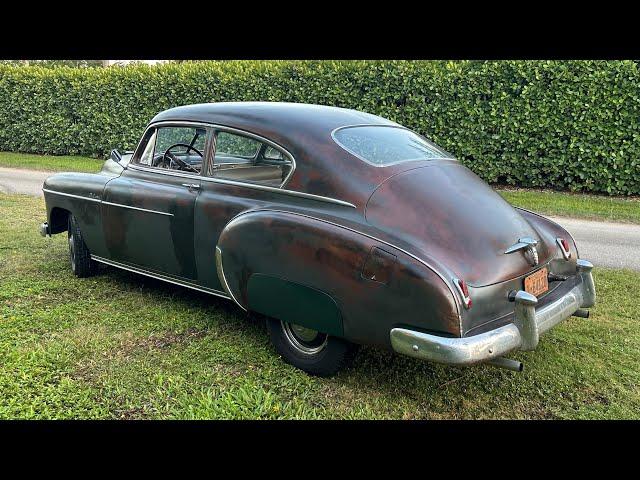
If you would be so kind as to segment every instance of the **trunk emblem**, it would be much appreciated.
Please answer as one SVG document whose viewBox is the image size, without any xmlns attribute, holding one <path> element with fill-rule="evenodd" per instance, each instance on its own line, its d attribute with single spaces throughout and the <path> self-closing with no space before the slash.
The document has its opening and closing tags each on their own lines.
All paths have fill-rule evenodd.
<svg viewBox="0 0 640 480">
<path fill-rule="evenodd" d="M 508 248 L 504 253 L 509 254 L 522 250 L 525 256 L 531 265 L 534 266 L 538 265 L 539 261 L 538 254 L 536 247 L 538 241 L 529 237 L 525 237 L 518 239 L 518 242 Z"/>
</svg>

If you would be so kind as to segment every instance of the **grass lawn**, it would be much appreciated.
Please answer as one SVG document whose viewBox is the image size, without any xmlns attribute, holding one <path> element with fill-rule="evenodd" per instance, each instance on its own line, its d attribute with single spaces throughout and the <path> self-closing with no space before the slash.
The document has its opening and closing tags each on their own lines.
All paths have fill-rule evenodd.
<svg viewBox="0 0 640 480">
<path fill-rule="evenodd" d="M 0 193 L 0 403 L 0 418 L 491 418 L 640 418 L 640 331 L 636 317 L 636 288 L 620 288 L 640 283 L 640 273 L 598 269 L 594 272 L 600 300 L 589 319 L 569 319 L 544 336 L 537 351 L 513 355 L 526 364 L 523 374 L 488 367 L 456 368 L 421 362 L 373 348 L 362 348 L 353 367 L 330 379 L 313 378 L 281 361 L 269 342 L 264 325 L 246 318 L 231 302 L 107 267 L 97 276 L 84 280 L 73 277 L 68 266 L 66 236 L 58 235 L 48 240 L 37 235 L 37 225 L 45 218 L 42 199 Z"/>
<path fill-rule="evenodd" d="M 0 152 L 0 167 L 21 168 L 48 171 L 67 171 L 98 172 L 104 163 L 104 159 L 96 159 L 78 156 L 59 156 L 37 155 L 8 152 Z"/>
<path fill-rule="evenodd" d="M 543 190 L 515 189 L 511 190 L 501 189 L 496 189 L 503 197 L 513 205 L 544 214 L 609 221 L 622 222 L 640 223 L 640 198 L 630 198 L 612 197 Z"/>
</svg>

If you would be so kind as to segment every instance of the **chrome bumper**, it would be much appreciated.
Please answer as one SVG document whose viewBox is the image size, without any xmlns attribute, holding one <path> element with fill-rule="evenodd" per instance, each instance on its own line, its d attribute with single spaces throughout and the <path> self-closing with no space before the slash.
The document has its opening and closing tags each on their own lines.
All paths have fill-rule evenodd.
<svg viewBox="0 0 640 480">
<path fill-rule="evenodd" d="M 48 235 L 50 236 L 49 230 L 49 226 L 47 222 L 45 222 L 40 225 L 39 230 L 40 235 L 44 237 Z"/>
<path fill-rule="evenodd" d="M 513 298 L 515 305 L 515 318 L 514 322 L 491 331 L 470 337 L 450 338 L 433 335 L 402 328 L 393 328 L 390 334 L 392 347 L 398 353 L 425 360 L 441 363 L 459 365 L 469 365 L 494 359 L 514 350 L 535 350 L 539 341 L 539 336 L 557 324 L 576 313 L 579 309 L 593 306 L 596 298 L 594 284 L 591 272 L 593 265 L 586 260 L 578 260 L 577 268 L 580 281 L 568 292 L 560 298 L 536 310 L 537 298 L 522 290 L 517 292 Z"/>
</svg>

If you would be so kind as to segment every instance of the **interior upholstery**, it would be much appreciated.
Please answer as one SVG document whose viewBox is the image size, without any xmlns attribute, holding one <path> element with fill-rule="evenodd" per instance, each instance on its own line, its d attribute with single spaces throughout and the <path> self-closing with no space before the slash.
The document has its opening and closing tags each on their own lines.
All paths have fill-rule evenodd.
<svg viewBox="0 0 640 480">
<path fill-rule="evenodd" d="M 243 181 L 262 184 L 264 185 L 278 187 L 282 183 L 283 177 L 283 167 L 270 165 L 237 165 L 229 166 L 223 165 L 215 169 L 212 176 L 237 181 Z"/>
</svg>

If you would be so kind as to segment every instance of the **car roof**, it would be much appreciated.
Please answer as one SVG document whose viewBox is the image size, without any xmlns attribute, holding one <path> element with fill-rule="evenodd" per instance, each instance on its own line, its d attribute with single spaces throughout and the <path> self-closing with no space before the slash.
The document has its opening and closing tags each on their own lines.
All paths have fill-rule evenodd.
<svg viewBox="0 0 640 480">
<path fill-rule="evenodd" d="M 159 113 L 152 119 L 151 123 L 162 121 L 191 121 L 209 123 L 244 129 L 257 130 L 262 130 L 266 128 L 273 131 L 290 131 L 291 125 L 297 125 L 299 129 L 327 130 L 331 131 L 338 127 L 359 124 L 381 124 L 398 125 L 389 120 L 375 115 L 351 109 L 329 106 L 299 103 L 279 102 L 220 102 L 188 105 L 172 108 Z"/>
<path fill-rule="evenodd" d="M 176 122 L 193 121 L 229 127 L 249 132 L 264 137 L 286 149 L 295 159 L 296 167 L 285 188 L 322 196 L 326 196 L 364 205 L 371 192 L 384 178 L 398 171 L 408 168 L 405 164 L 383 168 L 378 168 L 366 163 L 338 145 L 330 135 L 336 128 L 357 125 L 379 125 L 400 126 L 394 122 L 376 115 L 345 108 L 310 104 L 277 102 L 221 102 L 189 105 L 169 109 L 158 114 L 151 120 L 150 124 L 167 121 Z"/>
</svg>

